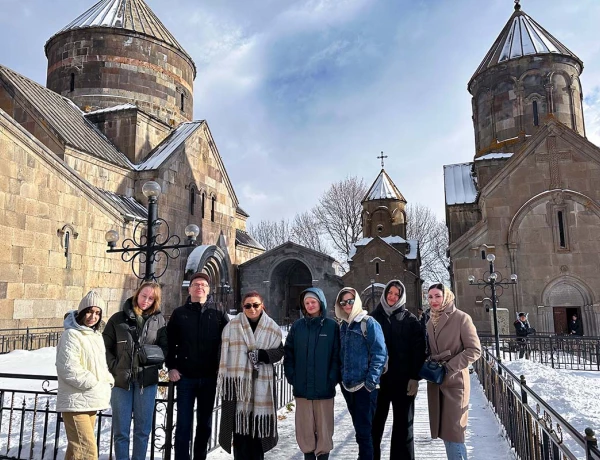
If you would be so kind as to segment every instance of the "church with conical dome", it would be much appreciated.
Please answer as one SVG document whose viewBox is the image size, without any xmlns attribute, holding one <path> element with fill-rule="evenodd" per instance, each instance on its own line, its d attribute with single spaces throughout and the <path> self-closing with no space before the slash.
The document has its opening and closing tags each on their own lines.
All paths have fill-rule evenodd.
<svg viewBox="0 0 600 460">
<path fill-rule="evenodd" d="M 519 312 L 527 312 L 531 325 L 541 332 L 568 334 L 568 323 L 575 313 L 582 321 L 586 335 L 600 335 L 600 240 L 597 235 L 600 224 L 600 149 L 586 138 L 580 77 L 583 70 L 583 61 L 523 10 L 517 1 L 515 10 L 468 83 L 473 105 L 474 149 L 473 162 L 444 166 L 446 220 L 449 232 L 452 283 L 460 308 L 471 314 L 479 331 L 492 331 L 490 294 L 470 284 L 469 277 L 486 280 L 489 276 L 487 256 L 494 254 L 498 279 L 517 275 L 518 283 L 504 288 L 499 299 L 500 333 L 513 333 L 512 324 Z"/>
<path fill-rule="evenodd" d="M 170 233 L 185 239 L 184 228 L 191 223 L 201 228 L 197 247 L 182 249 L 178 258 L 170 260 L 164 253 L 156 262 L 155 273 L 165 272 L 159 280 L 165 292 L 162 308 L 167 315 L 187 297 L 187 281 L 193 272 L 204 271 L 211 276 L 212 295 L 226 308 L 235 305 L 237 266 L 265 251 L 245 230 L 248 214 L 243 210 L 206 120 L 193 120 L 193 84 L 197 70 L 193 60 L 144 0 L 101 0 L 52 36 L 44 46 L 48 62 L 46 87 L 0 64 L 0 185 L 0 228 L 2 261 L 0 275 L 0 328 L 61 325 L 64 312 L 74 308 L 87 291 L 95 288 L 108 303 L 107 316 L 118 310 L 141 282 L 131 273 L 144 271 L 144 259 L 122 260 L 119 254 L 108 254 L 105 236 L 107 230 L 117 230 L 123 243 L 128 237 L 142 242 L 146 230 L 136 224 L 147 219 L 147 201 L 142 188 L 147 181 L 157 181 L 161 189 L 157 215 L 168 223 Z M 159 231 L 164 236 L 164 224 Z"/>
</svg>

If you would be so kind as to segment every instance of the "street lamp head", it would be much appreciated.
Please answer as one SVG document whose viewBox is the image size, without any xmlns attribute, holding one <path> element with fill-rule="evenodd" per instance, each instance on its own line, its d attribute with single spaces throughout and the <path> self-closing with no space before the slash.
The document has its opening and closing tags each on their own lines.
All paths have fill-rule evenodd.
<svg viewBox="0 0 600 460">
<path fill-rule="evenodd" d="M 518 278 L 516 274 L 511 274 L 510 278 L 511 280 L 512 281 L 516 283 L 517 282 L 517 278 Z"/>
<path fill-rule="evenodd" d="M 186 226 L 185 231 L 184 229 L 185 234 L 191 242 L 195 242 L 200 232 L 200 230 L 198 226 L 194 224 L 189 224 L 191 225 Z"/>
<path fill-rule="evenodd" d="M 498 276 L 498 274 L 494 272 L 492 273 L 491 273 L 489 277 L 490 279 L 491 280 L 495 280 L 493 281 L 497 280 Z"/>
<path fill-rule="evenodd" d="M 376 283 L 375 282 L 375 279 L 371 279 L 370 282 L 372 284 Z"/>
<path fill-rule="evenodd" d="M 108 230 L 105 235 L 105 239 L 108 245 L 111 249 L 115 247 L 119 239 L 119 235 L 117 231 L 113 230 Z"/>
<path fill-rule="evenodd" d="M 470 275 L 468 278 L 469 283 L 472 284 L 475 282 L 475 277 L 474 275 Z"/>
<path fill-rule="evenodd" d="M 161 192 L 161 188 L 159 184 L 157 182 L 153 181 L 147 181 L 142 187 L 142 191 L 145 196 L 150 199 L 153 198 L 157 199 Z"/>
<path fill-rule="evenodd" d="M 490 262 L 494 262 L 495 260 L 495 255 L 493 254 L 488 254 L 487 257 L 487 261 Z"/>
</svg>

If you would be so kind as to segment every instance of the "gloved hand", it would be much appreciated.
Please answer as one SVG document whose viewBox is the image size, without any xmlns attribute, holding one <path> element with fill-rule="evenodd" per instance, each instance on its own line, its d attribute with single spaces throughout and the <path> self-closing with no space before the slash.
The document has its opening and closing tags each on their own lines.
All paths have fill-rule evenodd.
<svg viewBox="0 0 600 460">
<path fill-rule="evenodd" d="M 407 390 L 407 395 L 410 396 L 416 396 L 418 392 L 419 382 L 416 380 L 411 379 L 408 383 Z"/>
<path fill-rule="evenodd" d="M 258 352 L 258 350 L 251 350 L 253 351 L 248 351 L 248 357 L 253 366 L 254 369 L 257 370 L 259 369 Z"/>
</svg>

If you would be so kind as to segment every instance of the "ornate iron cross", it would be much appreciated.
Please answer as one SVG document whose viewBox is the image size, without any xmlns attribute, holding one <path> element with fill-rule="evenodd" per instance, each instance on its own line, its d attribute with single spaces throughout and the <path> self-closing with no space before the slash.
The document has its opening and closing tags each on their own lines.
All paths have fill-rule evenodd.
<svg viewBox="0 0 600 460">
<path fill-rule="evenodd" d="M 383 155 L 383 151 L 382 151 L 380 156 L 376 157 L 379 159 L 381 159 L 381 166 L 383 170 L 384 167 L 384 159 L 389 157 L 387 155 L 385 156 Z"/>
</svg>

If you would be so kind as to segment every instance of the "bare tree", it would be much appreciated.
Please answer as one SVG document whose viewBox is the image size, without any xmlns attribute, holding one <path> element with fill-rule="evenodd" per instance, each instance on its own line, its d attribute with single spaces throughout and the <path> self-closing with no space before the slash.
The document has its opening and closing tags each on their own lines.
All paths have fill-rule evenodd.
<svg viewBox="0 0 600 460">
<path fill-rule="evenodd" d="M 419 241 L 421 260 L 421 277 L 428 282 L 442 282 L 449 283 L 449 274 L 448 270 L 449 260 L 446 255 L 446 251 L 448 246 L 448 234 L 446 226 L 444 222 L 438 219 L 431 209 L 426 206 L 419 204 L 412 204 L 407 206 L 406 210 L 407 216 L 407 239 L 414 239 Z"/>
<path fill-rule="evenodd" d="M 332 184 L 330 188 L 322 195 L 317 206 L 312 210 L 321 231 L 327 238 L 335 252 L 342 256 L 347 257 L 353 245 L 360 237 L 362 233 L 362 224 L 361 220 L 362 208 L 361 202 L 367 191 L 367 187 L 362 179 L 353 176 Z"/>
<path fill-rule="evenodd" d="M 292 236 L 289 221 L 283 219 L 279 221 L 260 220 L 255 226 L 251 223 L 248 224 L 247 229 L 249 234 L 268 250 L 272 249 L 291 240 Z"/>
<path fill-rule="evenodd" d="M 323 238 L 316 218 L 313 212 L 306 212 L 296 214 L 292 223 L 291 231 L 292 241 L 306 247 L 328 255 L 328 248 Z"/>
</svg>

